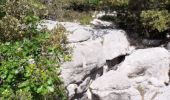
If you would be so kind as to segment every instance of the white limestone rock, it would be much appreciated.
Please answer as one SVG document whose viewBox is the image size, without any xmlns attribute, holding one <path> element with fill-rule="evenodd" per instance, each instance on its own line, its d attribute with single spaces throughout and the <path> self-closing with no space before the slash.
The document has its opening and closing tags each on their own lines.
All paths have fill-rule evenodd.
<svg viewBox="0 0 170 100">
<path fill-rule="evenodd" d="M 108 32 L 109 34 L 104 35 L 103 38 L 103 46 L 105 57 L 107 60 L 110 60 L 115 58 L 121 55 L 125 55 L 129 52 L 131 51 L 131 47 L 129 42 L 128 40 L 125 32 L 121 30 L 109 30 Z"/>
</svg>

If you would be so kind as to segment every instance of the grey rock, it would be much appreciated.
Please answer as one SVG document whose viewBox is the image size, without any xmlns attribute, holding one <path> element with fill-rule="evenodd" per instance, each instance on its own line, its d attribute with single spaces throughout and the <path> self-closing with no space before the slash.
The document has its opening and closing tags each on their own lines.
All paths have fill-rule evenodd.
<svg viewBox="0 0 170 100">
<path fill-rule="evenodd" d="M 116 93 L 112 93 L 110 94 L 105 97 L 103 97 L 103 100 L 131 100 L 130 95 L 125 93 L 119 93 L 121 94 Z"/>
<path fill-rule="evenodd" d="M 77 29 L 83 28 L 82 27 L 79 23 L 65 22 L 60 22 L 60 24 L 64 26 L 67 31 L 72 32 L 73 32 Z"/>
<path fill-rule="evenodd" d="M 78 86 L 75 84 L 71 84 L 67 87 L 69 99 L 73 98 L 76 93 L 76 90 Z"/>
<path fill-rule="evenodd" d="M 170 43 L 169 41 L 166 47 L 166 49 L 170 51 Z"/>
<path fill-rule="evenodd" d="M 71 83 L 75 83 L 82 82 L 85 77 L 89 75 L 94 71 L 97 70 L 102 67 L 105 63 L 104 55 L 102 50 L 102 46 L 100 42 L 101 41 L 92 41 L 90 42 L 83 43 L 81 44 L 77 44 L 74 49 L 73 52 L 73 54 L 72 61 L 64 63 L 61 68 L 62 68 L 61 75 L 63 78 L 66 85 L 66 86 Z"/>
<path fill-rule="evenodd" d="M 115 26 L 112 22 L 104 21 L 97 19 L 95 19 L 90 22 L 90 23 L 96 27 L 99 28 L 115 28 Z"/>
<path fill-rule="evenodd" d="M 91 80 L 90 77 L 87 77 L 79 86 L 77 89 L 77 93 L 79 93 L 79 94 L 84 92 L 89 88 L 90 80 Z"/>
<path fill-rule="evenodd" d="M 92 17 L 94 18 L 98 18 L 99 19 L 105 16 L 114 17 L 118 16 L 117 15 L 117 12 L 115 11 L 110 12 L 112 11 L 98 11 L 100 12 L 96 11 L 95 11 Z"/>
<path fill-rule="evenodd" d="M 67 38 L 68 38 L 68 42 L 70 43 L 74 43 L 81 42 L 85 41 L 91 38 L 92 34 L 92 33 L 84 29 L 78 29 L 73 32 L 74 33 L 69 34 Z"/>
<path fill-rule="evenodd" d="M 114 90 L 112 89 L 116 90 L 120 90 L 127 89 L 131 87 L 131 84 L 127 77 L 120 73 L 118 73 L 114 71 L 113 72 L 112 70 L 108 72 L 103 75 L 95 80 L 90 86 L 91 89 L 95 91 L 96 90 L 102 91 L 105 90 Z"/>
<path fill-rule="evenodd" d="M 117 57 L 121 55 L 124 55 L 128 53 L 129 51 L 130 53 L 130 45 L 125 32 L 121 30 L 112 30 L 108 31 L 110 33 L 105 35 L 103 37 L 103 46 L 105 57 L 107 60 L 110 60 Z"/>
<path fill-rule="evenodd" d="M 95 99 L 102 100 L 113 100 L 111 99 L 116 100 L 118 98 L 122 98 L 123 100 L 129 100 L 128 97 L 130 96 L 125 97 L 121 96 L 124 94 L 122 94 L 123 92 L 119 94 L 113 91 L 120 91 L 128 89 L 131 87 L 131 84 L 127 77 L 122 74 L 123 73 L 118 73 L 114 71 L 110 71 L 106 73 L 102 76 L 97 79 L 93 82 L 92 83 L 90 86 L 91 91 L 92 95 L 92 100 L 97 100 Z M 123 99 L 124 98 L 128 98 L 127 99 Z"/>
<path fill-rule="evenodd" d="M 56 28 L 58 23 L 57 21 L 47 20 L 42 20 L 38 25 L 38 29 L 48 28 L 46 29 L 51 30 L 52 30 Z"/>
<path fill-rule="evenodd" d="M 126 57 L 124 62 L 118 67 L 118 70 L 114 71 L 110 70 L 112 71 L 107 72 L 102 76 L 95 80 L 94 81 L 90 86 L 92 96 L 91 100 L 120 100 L 139 100 L 143 97 L 147 100 L 152 100 L 152 98 L 154 98 L 157 100 L 168 100 L 169 98 L 169 92 L 167 89 L 163 91 L 162 90 L 165 86 L 164 82 L 169 82 L 169 76 L 168 76 L 170 61 L 170 54 L 166 49 L 159 47 L 155 48 L 141 49 L 135 51 L 130 55 Z M 157 93 L 159 93 L 161 91 L 162 95 L 161 95 L 157 97 Z"/>
<path fill-rule="evenodd" d="M 154 98 L 153 100 L 170 100 L 170 86 L 169 86 L 167 87 L 166 87 L 158 91 L 155 91 L 154 96 L 153 94 Z"/>
<path fill-rule="evenodd" d="M 169 77 L 168 75 L 169 71 L 170 59 L 170 54 L 166 49 L 159 47 L 155 48 L 141 49 L 135 51 L 130 55 L 125 58 L 125 60 L 118 69 L 118 71 L 125 74 L 131 79 L 138 79 L 139 76 L 141 80 L 141 81 L 146 80 L 151 84 L 156 86 L 159 82 L 159 86 L 163 86 L 165 82 L 167 82 L 169 81 Z M 139 80 L 138 81 L 139 83 Z"/>
</svg>

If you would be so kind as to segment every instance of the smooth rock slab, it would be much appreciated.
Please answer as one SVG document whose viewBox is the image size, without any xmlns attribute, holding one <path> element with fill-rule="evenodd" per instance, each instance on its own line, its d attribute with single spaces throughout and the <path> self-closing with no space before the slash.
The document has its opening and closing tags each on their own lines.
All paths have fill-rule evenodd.
<svg viewBox="0 0 170 100">
<path fill-rule="evenodd" d="M 166 49 L 159 47 L 155 48 L 141 49 L 135 51 L 130 55 L 125 58 L 125 60 L 118 69 L 118 71 L 122 73 L 128 75 L 126 76 L 133 80 L 139 77 L 143 77 L 140 79 L 148 80 L 147 81 L 151 84 L 157 86 L 158 83 L 160 84 L 158 86 L 163 86 L 165 82 L 169 82 L 169 76 L 168 76 L 170 64 L 170 54 Z M 138 82 L 140 82 L 139 79 Z M 143 80 L 141 80 L 142 83 Z"/>
<path fill-rule="evenodd" d="M 131 86 L 131 84 L 127 77 L 122 74 L 123 73 L 118 73 L 114 71 L 113 72 L 112 70 L 108 72 L 102 76 L 95 80 L 94 81 L 90 86 L 90 88 L 92 95 L 92 100 L 95 100 L 97 98 L 100 100 L 113 100 L 111 99 L 116 100 L 118 98 L 123 98 L 121 99 L 124 100 L 130 100 L 128 99 L 123 99 L 124 98 L 128 98 L 128 95 L 127 97 L 123 97 L 121 96 L 125 94 L 120 93 L 120 94 L 115 93 L 114 91 L 119 91 L 129 89 Z"/>
<path fill-rule="evenodd" d="M 121 55 L 123 55 L 127 54 L 130 50 L 130 44 L 128 40 L 125 32 L 121 30 L 108 30 L 108 32 L 109 34 L 104 35 L 103 38 L 103 45 L 105 57 L 107 60 L 110 60 L 115 58 Z"/>
<path fill-rule="evenodd" d="M 92 33 L 84 29 L 79 29 L 75 30 L 72 34 L 71 32 L 68 36 L 68 42 L 70 43 L 74 43 L 86 41 L 91 38 L 92 34 Z"/>
<path fill-rule="evenodd" d="M 90 88 L 93 90 L 98 90 L 102 91 L 107 90 L 113 90 L 113 89 L 117 90 L 121 90 L 130 88 L 131 85 L 130 82 L 127 77 L 120 73 L 115 72 L 115 71 L 112 70 L 108 72 L 94 81 L 91 85 Z"/>
<path fill-rule="evenodd" d="M 157 93 L 154 98 L 154 100 L 170 100 L 170 86 L 166 87 L 157 92 Z"/>
<path fill-rule="evenodd" d="M 38 28 L 39 29 L 41 29 L 46 28 L 51 31 L 52 30 L 56 28 L 57 28 L 57 24 L 60 22 L 49 20 L 43 20 L 39 23 Z"/>
</svg>

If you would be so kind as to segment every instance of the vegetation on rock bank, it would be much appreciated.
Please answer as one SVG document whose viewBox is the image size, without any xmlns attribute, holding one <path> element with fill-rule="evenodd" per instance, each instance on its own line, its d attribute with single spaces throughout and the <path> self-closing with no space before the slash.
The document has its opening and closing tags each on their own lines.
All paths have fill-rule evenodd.
<svg viewBox="0 0 170 100">
<path fill-rule="evenodd" d="M 50 100 L 54 99 L 65 100 L 66 98 L 66 94 L 63 85 L 62 81 L 59 76 L 59 72 L 60 72 L 59 68 L 62 60 L 63 61 L 69 60 L 69 56 L 67 52 L 69 48 L 66 48 L 66 41 L 67 39 L 64 33 L 65 29 L 61 26 L 51 32 L 47 31 L 46 29 L 40 30 L 37 29 L 37 26 L 40 20 L 39 13 L 43 8 L 43 5 L 39 3 L 34 0 L 7 0 L 3 2 L 1 0 L 0 10 L 1 8 L 0 29 L 0 61 L 0 99 L 3 100 L 25 100 L 23 99 L 30 100 L 43 100 L 50 99 Z"/>
<path fill-rule="evenodd" d="M 0 0 L 0 99 L 3 100 L 21 100 L 25 99 L 29 100 L 46 99 L 53 99 L 66 100 L 66 94 L 63 85 L 62 80 L 59 76 L 59 69 L 61 62 L 65 61 L 70 60 L 67 46 L 67 39 L 64 34 L 65 30 L 62 26 L 52 31 L 47 31 L 46 29 L 40 30 L 37 29 L 37 26 L 40 20 L 44 18 L 53 19 L 60 19 L 63 21 L 67 20 L 72 21 L 77 19 L 83 24 L 88 24 L 91 19 L 91 15 L 93 11 L 117 11 L 117 16 L 110 17 L 105 16 L 100 19 L 112 21 L 117 24 L 118 28 L 121 28 L 131 32 L 132 33 L 137 33 L 145 37 L 154 38 L 161 38 L 165 37 L 166 33 L 170 33 L 170 0 L 49 0 Z"/>
<path fill-rule="evenodd" d="M 84 13 L 81 12 L 90 13 L 93 11 L 102 11 L 111 12 L 115 11 L 117 12 L 117 16 L 111 16 L 113 17 L 105 16 L 101 20 L 106 20 L 113 21 L 118 27 L 119 28 L 124 29 L 131 33 L 139 33 L 137 34 L 144 36 L 142 37 L 155 38 L 164 38 L 166 34 L 166 33 L 170 32 L 170 1 L 168 0 L 61 0 L 52 0 L 52 2 L 47 4 L 47 0 L 39 0 L 42 2 L 43 1 L 44 4 L 52 6 L 54 8 L 48 7 L 45 9 L 50 9 L 48 13 L 50 15 L 51 15 L 58 11 L 63 13 L 57 14 L 56 13 L 56 18 L 60 19 L 61 18 L 69 19 L 69 17 L 71 17 L 70 19 L 75 19 L 86 20 L 87 18 L 87 21 L 82 21 L 87 23 L 89 19 L 89 16 L 86 17 Z M 76 13 L 77 12 L 78 12 L 83 14 L 81 16 Z"/>
</svg>

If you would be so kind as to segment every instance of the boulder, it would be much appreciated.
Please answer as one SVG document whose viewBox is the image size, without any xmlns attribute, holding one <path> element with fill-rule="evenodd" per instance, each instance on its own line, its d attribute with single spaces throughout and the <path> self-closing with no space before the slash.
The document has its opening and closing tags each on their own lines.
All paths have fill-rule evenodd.
<svg viewBox="0 0 170 100">
<path fill-rule="evenodd" d="M 47 28 L 48 30 L 52 30 L 56 28 L 58 23 L 60 22 L 49 20 L 43 20 L 39 23 L 38 28 L 39 29 Z"/>
<path fill-rule="evenodd" d="M 61 24 L 65 27 L 67 31 L 71 32 L 72 33 L 68 35 L 68 40 L 70 45 L 73 49 L 72 56 L 72 60 L 63 64 L 62 63 L 61 71 L 61 75 L 64 81 L 66 88 L 70 84 L 77 84 L 76 93 L 75 91 L 75 96 L 72 96 L 73 93 L 69 94 L 71 97 L 69 98 L 76 97 L 82 97 L 78 95 L 83 95 L 87 91 L 92 80 L 94 80 L 101 76 L 103 73 L 103 67 L 107 65 L 106 62 L 108 60 L 113 59 L 122 55 L 126 55 L 132 51 L 131 47 L 126 36 L 126 34 L 124 31 L 111 29 L 100 29 L 102 30 L 96 29 L 92 29 L 88 27 L 77 24 L 78 23 L 61 22 Z M 87 95 L 83 96 L 86 97 L 86 96 Z"/>
<path fill-rule="evenodd" d="M 140 49 L 135 51 L 130 55 L 125 58 L 125 60 L 118 69 L 117 71 L 121 72 L 121 73 L 125 74 L 131 79 L 137 80 L 138 82 L 141 81 L 147 80 L 151 84 L 156 86 L 159 82 L 159 85 L 164 85 L 165 81 L 167 83 L 169 80 L 169 76 L 168 76 L 170 64 L 170 54 L 166 49 L 159 47 L 155 47 L 157 48 Z"/>
<path fill-rule="evenodd" d="M 129 48 L 131 48 L 130 44 L 128 40 L 125 32 L 121 30 L 108 30 L 108 32 L 109 34 L 104 35 L 103 38 L 103 46 L 105 57 L 107 60 L 110 60 L 122 55 L 126 55 L 131 49 Z"/>
<path fill-rule="evenodd" d="M 88 98 L 91 98 L 91 100 L 144 100 L 169 100 L 169 89 L 167 89 L 165 83 L 169 83 L 169 76 L 168 76 L 170 64 L 170 54 L 166 49 L 159 47 L 155 48 L 141 49 L 135 51 L 130 55 L 126 57 L 123 63 L 119 65 L 118 69 L 116 71 L 110 70 L 112 71 L 107 72 L 103 75 L 95 80 L 94 80 L 90 86 L 90 88 L 92 96 Z"/>
<path fill-rule="evenodd" d="M 75 96 L 77 87 L 78 87 L 77 84 L 71 84 L 67 87 L 69 99 L 73 98 Z"/>
<path fill-rule="evenodd" d="M 78 29 L 85 28 L 83 27 L 78 23 L 68 22 L 60 22 L 61 25 L 64 26 L 67 31 L 72 32 L 73 32 Z"/>
<path fill-rule="evenodd" d="M 130 82 L 127 77 L 126 78 L 123 74 L 119 73 L 116 73 L 118 72 L 112 70 L 108 72 L 97 79 L 91 84 L 90 88 L 95 91 L 96 90 L 102 90 L 100 91 L 108 90 L 108 91 L 113 89 L 116 90 L 121 90 L 130 88 L 131 84 L 130 86 Z"/>
<path fill-rule="evenodd" d="M 99 19 L 95 19 L 91 21 L 90 24 L 94 25 L 96 28 L 115 28 L 115 24 L 113 22 L 103 21 Z"/>
<path fill-rule="evenodd" d="M 105 16 L 114 17 L 118 16 L 117 15 L 117 12 L 115 11 L 109 12 L 111 11 L 107 12 L 109 11 L 105 12 L 107 11 L 99 11 L 101 12 L 95 11 L 92 17 L 95 18 L 99 19 Z"/>
<path fill-rule="evenodd" d="M 97 100 L 118 100 L 118 98 L 123 98 L 121 99 L 124 100 L 130 100 L 128 99 L 123 99 L 124 98 L 128 98 L 128 95 L 124 94 L 124 92 L 120 92 L 120 93 L 114 91 L 120 91 L 128 89 L 131 87 L 131 84 L 127 77 L 125 77 L 122 73 L 118 73 L 114 71 L 113 72 L 112 70 L 108 72 L 97 79 L 93 82 L 92 83 L 90 86 L 91 91 L 92 95 L 92 100 L 95 100 L 97 97 Z M 127 96 L 124 96 L 125 95 Z"/>
<path fill-rule="evenodd" d="M 74 43 L 86 41 L 91 38 L 92 34 L 92 33 L 84 29 L 78 29 L 73 32 L 74 33 L 69 34 L 67 38 L 68 38 L 68 42 L 70 43 Z"/>
<path fill-rule="evenodd" d="M 73 54 L 72 61 L 64 63 L 61 68 L 62 68 L 61 75 L 63 78 L 66 85 L 73 83 L 77 83 L 82 82 L 84 78 L 90 74 L 92 73 L 90 72 L 97 70 L 102 67 L 105 63 L 104 55 L 102 49 L 102 43 L 101 45 L 100 41 L 92 41 L 84 43 L 83 43 L 75 45 L 75 46 L 73 50 Z"/>
</svg>

